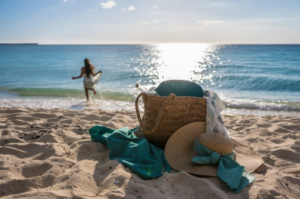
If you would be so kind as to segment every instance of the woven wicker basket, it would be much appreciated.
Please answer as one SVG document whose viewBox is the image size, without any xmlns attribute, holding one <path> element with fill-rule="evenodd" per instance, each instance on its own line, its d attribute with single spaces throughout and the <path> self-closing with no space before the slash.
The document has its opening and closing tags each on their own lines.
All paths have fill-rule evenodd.
<svg viewBox="0 0 300 199">
<path fill-rule="evenodd" d="M 151 143 L 164 149 L 166 143 L 169 138 L 176 130 L 185 125 L 194 122 L 205 122 L 206 110 L 206 98 L 176 96 L 173 94 L 167 97 L 158 96 L 154 95 L 148 95 L 143 92 L 136 97 L 135 105 L 136 111 L 140 126 L 136 133 L 136 137 L 145 137 Z M 144 103 L 144 114 L 142 120 L 141 118 L 139 109 L 138 104 L 139 99 L 141 95 Z"/>
</svg>

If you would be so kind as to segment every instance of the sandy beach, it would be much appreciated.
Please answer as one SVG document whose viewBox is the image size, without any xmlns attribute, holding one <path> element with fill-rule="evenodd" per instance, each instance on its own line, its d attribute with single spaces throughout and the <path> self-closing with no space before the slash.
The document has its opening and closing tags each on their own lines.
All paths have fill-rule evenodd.
<svg viewBox="0 0 300 199">
<path fill-rule="evenodd" d="M 158 179 L 144 180 L 115 160 L 109 160 L 109 150 L 106 146 L 92 141 L 87 130 L 95 125 L 103 125 L 110 128 L 135 127 L 138 123 L 135 112 L 123 111 L 111 112 L 99 110 L 87 110 L 79 111 L 59 109 L 50 109 L 0 108 L 0 198 L 12 198 L 171 198 L 197 198 L 201 199 L 212 198 L 300 198 L 300 117 L 268 116 L 222 115 L 226 125 L 230 133 L 230 137 L 246 146 L 253 148 L 264 160 L 264 164 L 254 174 L 257 180 L 238 194 L 231 192 L 227 186 L 216 177 L 204 178 L 191 175 L 185 172 L 176 172 L 166 173 Z"/>
</svg>

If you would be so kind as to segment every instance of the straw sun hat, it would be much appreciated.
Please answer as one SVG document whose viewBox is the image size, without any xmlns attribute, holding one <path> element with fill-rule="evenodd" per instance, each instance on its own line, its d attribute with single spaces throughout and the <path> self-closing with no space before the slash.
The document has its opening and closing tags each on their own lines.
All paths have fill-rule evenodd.
<svg viewBox="0 0 300 199">
<path fill-rule="evenodd" d="M 241 165 L 244 166 L 246 171 L 252 172 L 256 170 L 263 162 L 262 158 L 248 147 L 243 146 L 236 142 L 233 142 L 228 138 L 220 134 L 206 133 L 205 134 L 206 126 L 205 122 L 195 122 L 184 126 L 177 130 L 169 139 L 165 147 L 165 155 L 168 162 L 173 169 L 179 171 L 185 171 L 191 174 L 206 176 L 217 176 L 217 167 L 209 165 L 201 165 L 192 163 L 191 159 L 196 156 L 198 156 L 197 152 L 195 151 L 193 147 L 196 140 L 201 144 L 213 151 L 217 152 L 221 155 L 231 154 L 234 148 L 235 154 L 235 161 Z"/>
</svg>

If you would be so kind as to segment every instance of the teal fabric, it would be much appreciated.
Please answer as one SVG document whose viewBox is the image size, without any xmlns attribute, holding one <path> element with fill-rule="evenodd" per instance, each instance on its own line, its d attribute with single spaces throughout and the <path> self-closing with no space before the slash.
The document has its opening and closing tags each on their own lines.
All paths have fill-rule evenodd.
<svg viewBox="0 0 300 199">
<path fill-rule="evenodd" d="M 235 160 L 234 162 L 234 152 L 230 154 L 221 156 L 220 154 L 209 149 L 203 145 L 198 142 L 198 140 L 196 140 L 194 145 L 194 149 L 199 155 L 200 156 L 193 157 L 191 161 L 194 163 L 201 164 L 209 164 L 214 166 L 218 166 L 217 171 L 217 176 L 223 181 L 228 184 L 229 188 L 235 193 L 239 193 L 243 188 L 247 186 L 255 180 L 255 177 L 251 175 L 246 171 L 244 170 L 244 166 L 240 166 Z"/>
<path fill-rule="evenodd" d="M 164 81 L 161 83 L 159 85 L 155 90 L 159 96 L 168 96 L 172 93 L 176 95 L 177 96 L 184 96 L 199 97 L 203 97 L 203 90 L 201 87 L 201 86 L 194 82 L 183 80 L 166 80 L 168 81 Z"/>
<path fill-rule="evenodd" d="M 171 172 L 171 168 L 167 161 L 165 157 L 164 152 L 161 148 L 155 146 L 149 143 L 146 138 L 140 137 L 136 137 L 134 133 L 138 128 L 130 129 L 126 127 L 116 130 L 108 128 L 104 126 L 93 126 L 89 131 L 92 141 L 99 142 L 105 145 L 110 149 L 109 158 L 114 160 L 115 159 L 124 165 L 125 165 L 142 178 L 145 179 L 149 179 L 158 178 L 163 175 L 164 172 Z"/>
</svg>

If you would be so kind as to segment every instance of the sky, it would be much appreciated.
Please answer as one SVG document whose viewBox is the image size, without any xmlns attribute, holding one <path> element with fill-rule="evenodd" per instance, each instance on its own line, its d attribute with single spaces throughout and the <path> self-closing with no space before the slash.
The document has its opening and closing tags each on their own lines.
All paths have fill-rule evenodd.
<svg viewBox="0 0 300 199">
<path fill-rule="evenodd" d="M 300 0 L 0 0 L 0 43 L 25 43 L 54 44 L 144 44 L 167 43 L 202 43 L 225 44 L 300 44 Z"/>
</svg>

